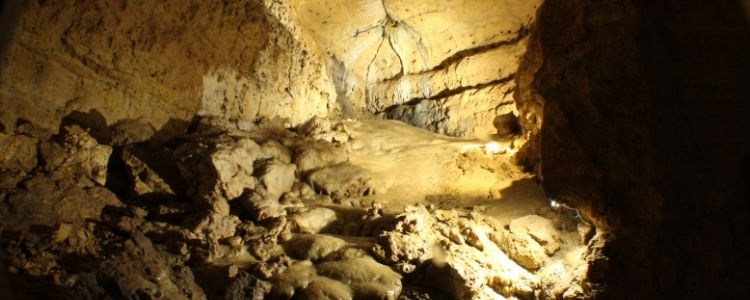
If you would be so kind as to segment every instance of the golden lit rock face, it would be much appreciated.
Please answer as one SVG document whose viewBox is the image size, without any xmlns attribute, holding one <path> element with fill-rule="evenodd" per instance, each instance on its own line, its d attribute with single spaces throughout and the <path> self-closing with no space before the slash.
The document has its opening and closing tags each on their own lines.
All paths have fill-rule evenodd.
<svg viewBox="0 0 750 300">
<path fill-rule="evenodd" d="M 311 55 L 261 4 L 254 1 L 244 2 L 206 3 L 199 1 L 113 3 L 106 1 L 89 1 L 72 5 L 62 1 L 29 2 L 20 19 L 12 41 L 1 64 L 0 79 L 0 123 L 12 129 L 17 119 L 24 119 L 51 129 L 57 129 L 60 119 L 72 111 L 98 110 L 110 125 L 121 119 L 143 119 L 158 129 L 170 119 L 187 120 L 196 114 L 219 115 L 236 121 L 253 120 L 259 116 L 288 118 L 292 124 L 299 124 L 315 114 L 323 115 L 334 110 L 335 92 L 324 61 Z"/>
<path fill-rule="evenodd" d="M 515 86 L 513 78 L 526 46 L 526 32 L 541 1 L 493 1 L 471 0 L 442 2 L 386 1 L 365 1 L 332 2 L 316 1 L 293 1 L 293 19 L 297 22 L 302 37 L 311 41 L 334 62 L 334 78 L 340 101 L 345 101 L 352 110 L 377 114 L 388 118 L 397 119 L 436 132 L 456 136 L 485 136 L 495 132 L 491 122 L 496 116 L 514 110 L 512 92 Z"/>
<path fill-rule="evenodd" d="M 124 5 L 89 2 L 70 7 L 59 1 L 29 4 L 19 23 L 0 72 L 0 105 L 6 108 L 0 113 L 0 120 L 7 128 L 22 118 L 55 130 L 61 118 L 72 111 L 96 110 L 111 124 L 123 119 L 142 119 L 158 129 L 170 119 L 186 120 L 197 114 L 221 117 L 240 122 L 265 117 L 283 117 L 295 127 L 314 116 L 338 115 L 353 116 L 373 115 L 400 120 L 436 132 L 456 136 L 485 136 L 496 133 L 491 121 L 497 116 L 514 110 L 514 76 L 526 47 L 527 30 L 541 1 L 501 1 L 470 0 L 442 2 L 382 1 L 312 1 L 290 0 L 216 4 L 182 2 L 178 3 L 131 3 Z"/>
<path fill-rule="evenodd" d="M 0 248 L 9 254 L 12 276 L 42 278 L 62 287 L 70 298 L 118 297 L 238 299 L 254 298 L 427 299 L 439 296 L 468 299 L 589 297 L 600 290 L 587 286 L 588 262 L 602 255 L 589 244 L 606 241 L 604 234 L 591 226 L 586 230 L 576 208 L 552 207 L 532 175 L 514 165 L 514 157 L 523 141 L 513 99 L 520 58 L 524 55 L 538 1 L 338 1 L 261 0 L 248 2 L 84 2 L 72 6 L 60 1 L 29 2 L 0 71 L 0 104 L 10 108 L 0 112 L 2 144 L 14 148 L 0 159 L 0 172 L 10 175 L 0 186 Z M 81 267 L 72 265 L 80 257 L 92 262 Z M 41 297 L 53 291 L 37 290 L 28 292 Z"/>
</svg>

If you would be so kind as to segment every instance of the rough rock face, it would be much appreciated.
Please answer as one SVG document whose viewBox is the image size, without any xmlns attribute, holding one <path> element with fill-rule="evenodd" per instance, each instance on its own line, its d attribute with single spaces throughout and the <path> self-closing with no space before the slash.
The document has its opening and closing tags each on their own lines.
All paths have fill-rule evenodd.
<svg viewBox="0 0 750 300">
<path fill-rule="evenodd" d="M 237 121 L 252 120 L 259 116 L 288 118 L 291 124 L 298 125 L 315 115 L 326 115 L 336 110 L 334 85 L 323 61 L 299 42 L 260 1 L 209 3 L 199 1 L 118 3 L 99 1 L 72 4 L 65 1 L 28 1 L 13 38 L 1 62 L 0 83 L 0 123 L 11 130 L 18 119 L 24 119 L 46 128 L 57 129 L 59 120 L 72 111 L 98 110 L 110 125 L 124 119 L 141 119 L 159 129 L 171 119 L 188 120 L 197 113 L 204 115 L 220 115 Z"/>
<path fill-rule="evenodd" d="M 5 58 L 0 76 L 0 104 L 5 108 L 0 115 L 0 122 L 9 129 L 21 118 L 47 128 L 57 128 L 58 120 L 72 111 L 97 110 L 110 125 L 122 120 L 140 119 L 158 130 L 172 119 L 187 120 L 196 114 L 223 117 L 239 122 L 264 117 L 285 117 L 290 125 L 300 125 L 314 116 L 339 115 L 354 117 L 372 115 L 401 120 L 432 131 L 455 136 L 485 136 L 496 133 L 492 122 L 496 116 L 514 112 L 515 74 L 525 49 L 534 14 L 541 1 L 504 0 L 500 3 L 484 0 L 464 0 L 445 3 L 370 0 L 354 2 L 284 1 L 257 0 L 241 3 L 205 3 L 198 1 L 175 3 L 127 3 L 91 2 L 69 5 L 62 1 L 32 1 L 27 4 Z"/>
<path fill-rule="evenodd" d="M 672 1 L 660 2 L 632 0 L 602 2 L 585 0 L 569 1 L 549 0 L 541 7 L 531 39 L 529 52 L 520 73 L 518 96 L 521 123 L 532 141 L 520 161 L 531 164 L 541 162 L 539 170 L 547 196 L 581 209 L 600 227 L 609 228 L 617 239 L 604 248 L 610 263 L 592 268 L 591 280 L 607 281 L 609 288 L 605 298 L 742 298 L 750 292 L 744 282 L 748 275 L 748 243 L 739 241 L 748 237 L 748 156 L 750 145 L 745 137 L 748 124 L 747 54 L 750 50 L 750 34 L 740 1 Z M 601 275 L 608 269 L 607 278 Z"/>
<path fill-rule="evenodd" d="M 527 30 L 541 1 L 503 1 L 499 3 L 479 0 L 465 0 L 446 3 L 372 0 L 368 1 L 323 3 L 301 0 L 290 2 L 292 18 L 297 25 L 300 39 L 313 41 L 330 56 L 339 102 L 343 102 L 344 111 L 355 115 L 359 111 L 379 114 L 437 132 L 457 136 L 487 135 L 496 133 L 492 123 L 495 116 L 513 111 L 514 75 L 526 47 Z"/>
<path fill-rule="evenodd" d="M 350 162 L 326 165 L 334 161 L 317 158 L 318 166 L 309 172 L 298 171 L 296 163 L 306 152 L 316 141 L 342 153 L 362 151 L 348 144 L 367 137 L 355 134 L 331 143 L 326 138 L 346 132 L 339 126 L 306 126 L 297 132 L 270 121 L 240 125 L 208 117 L 197 120 L 186 134 L 163 141 L 155 137 L 141 142 L 102 145 L 79 125 L 64 125 L 59 134 L 25 135 L 36 130 L 17 130 L 4 136 L 4 143 L 26 149 L 40 148 L 38 161 L 10 151 L 0 166 L 18 176 L 14 187 L 0 189 L 0 247 L 7 255 L 8 270 L 20 295 L 43 299 L 56 295 L 72 298 L 237 299 L 397 299 L 417 297 L 432 299 L 442 295 L 460 299 L 483 299 L 504 297 L 537 298 L 581 297 L 592 294 L 586 283 L 587 261 L 601 256 L 600 249 L 586 244 L 599 245 L 600 237 L 580 241 L 574 225 L 560 233 L 552 226 L 561 227 L 552 212 L 509 220 L 507 230 L 514 238 L 496 239 L 506 228 L 477 207 L 440 209 L 423 205 L 393 208 L 402 203 L 392 199 L 388 213 L 375 195 L 363 195 L 374 172 Z M 135 136 L 117 126 L 104 128 L 95 135 Z M 483 162 L 463 161 L 464 168 L 482 168 Z M 536 246 L 538 255 L 525 261 L 529 246 Z M 437 135 L 412 127 L 417 134 L 427 134 L 432 142 Z M 394 121 L 369 121 L 383 125 Z M 563 233 L 565 245 L 557 244 Z M 36 285 L 53 287 L 39 290 Z M 315 124 L 327 124 L 318 118 Z M 355 129 L 362 125 L 349 123 Z"/>
</svg>

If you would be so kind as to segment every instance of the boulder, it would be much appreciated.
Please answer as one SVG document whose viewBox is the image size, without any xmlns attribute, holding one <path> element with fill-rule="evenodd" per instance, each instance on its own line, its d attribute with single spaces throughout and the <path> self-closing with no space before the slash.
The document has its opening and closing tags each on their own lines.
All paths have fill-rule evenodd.
<svg viewBox="0 0 750 300">
<path fill-rule="evenodd" d="M 400 294 L 402 287 L 401 280 L 402 276 L 397 273 L 387 266 L 379 263 L 370 257 L 363 257 L 359 258 L 350 258 L 338 261 L 331 261 L 322 263 L 316 266 L 318 274 L 341 281 L 347 285 L 352 289 L 355 299 L 396 299 Z"/>
<path fill-rule="evenodd" d="M 23 135 L 13 134 L 6 134 L 0 133 L 0 161 L 0 187 L 5 189 L 14 188 L 37 164 L 37 149 L 38 139 Z"/>
<path fill-rule="evenodd" d="M 289 217 L 293 231 L 301 233 L 317 233 L 335 221 L 336 221 L 337 217 L 336 213 L 330 209 L 322 207 L 316 207 L 304 212 L 295 214 Z"/>
<path fill-rule="evenodd" d="M 318 141 L 301 146 L 297 151 L 295 162 L 298 168 L 302 172 L 306 172 L 341 163 L 348 161 L 348 156 L 344 149 L 329 142 L 322 140 L 316 140 Z"/>
<path fill-rule="evenodd" d="M 202 137 L 195 137 L 190 141 L 177 148 L 175 152 L 179 160 L 178 165 L 183 176 L 196 189 L 193 193 L 202 194 L 217 191 L 224 195 L 228 199 L 234 199 L 242 195 L 245 189 L 255 189 L 256 179 L 252 176 L 254 169 L 254 164 L 261 151 L 260 146 L 253 140 L 246 137 L 226 135 Z"/>
<path fill-rule="evenodd" d="M 347 241 L 333 236 L 321 234 L 317 234 L 309 235 L 308 234 L 295 236 L 292 240 L 288 241 L 284 247 L 290 256 L 296 259 L 316 261 L 321 259 L 339 250 L 347 245 Z"/>
<path fill-rule="evenodd" d="M 523 217 L 512 220 L 509 225 L 510 232 L 516 235 L 528 235 L 535 241 L 540 244 L 544 248 L 547 255 L 552 255 L 560 248 L 559 239 L 560 241 L 560 236 L 552 221 L 537 215 L 528 215 Z"/>
<path fill-rule="evenodd" d="M 372 192 L 369 184 L 372 177 L 370 171 L 361 167 L 346 163 L 342 163 L 315 171 L 309 175 L 308 182 L 312 185 L 314 189 L 321 191 L 335 198 L 356 197 L 362 196 Z"/>
</svg>

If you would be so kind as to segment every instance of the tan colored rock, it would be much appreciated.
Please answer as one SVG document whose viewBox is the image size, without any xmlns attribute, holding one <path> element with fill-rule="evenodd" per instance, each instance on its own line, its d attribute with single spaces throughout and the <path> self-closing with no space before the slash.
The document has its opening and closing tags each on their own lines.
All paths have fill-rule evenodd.
<svg viewBox="0 0 750 300">
<path fill-rule="evenodd" d="M 0 74 L 0 107 L 0 124 L 16 124 L 16 119 L 25 119 L 46 128 L 58 128 L 60 119 L 72 111 L 96 109 L 110 125 L 122 119 L 140 119 L 158 129 L 172 120 L 188 120 L 197 113 L 220 116 L 237 121 L 276 116 L 288 118 L 292 126 L 302 124 L 312 116 L 329 114 L 337 107 L 335 90 L 324 56 L 308 49 L 312 46 L 302 42 L 281 23 L 289 16 L 275 15 L 259 2 L 194 3 L 182 2 L 147 2 L 103 8 L 93 3 L 82 3 L 74 8 L 61 2 L 30 3 L 19 17 L 17 30 L 9 35 L 13 37 L 5 51 Z"/>
<path fill-rule="evenodd" d="M 153 137 L 156 132 L 152 125 L 140 119 L 123 119 L 111 126 L 111 134 L 112 136 L 111 145 L 127 145 L 146 141 Z"/>
<path fill-rule="evenodd" d="M 22 180 L 37 164 L 37 149 L 38 139 L 22 135 L 0 133 L 0 161 L 0 187 L 5 189 L 14 188 L 18 182 Z"/>
<path fill-rule="evenodd" d="M 281 144 L 275 140 L 268 140 L 261 145 L 261 152 L 260 157 L 269 158 L 273 158 L 284 163 L 291 163 L 292 161 L 291 155 L 288 149 Z"/>
<path fill-rule="evenodd" d="M 192 227 L 192 231 L 201 235 L 202 236 L 214 241 L 229 237 L 234 236 L 238 225 L 240 224 L 240 220 L 235 216 L 212 212 L 208 212 L 198 219 Z"/>
<path fill-rule="evenodd" d="M 351 288 L 345 283 L 326 277 L 316 275 L 306 287 L 299 292 L 302 299 L 320 300 L 335 299 L 347 300 L 348 299 L 354 299 L 352 293 Z"/>
<path fill-rule="evenodd" d="M 230 199 L 238 198 L 247 189 L 255 188 L 256 180 L 252 175 L 254 170 L 254 163 L 261 151 L 259 145 L 250 138 L 227 135 L 220 135 L 211 137 L 197 137 L 178 148 L 175 152 L 179 159 L 178 165 L 183 176 L 196 190 L 195 194 L 203 194 L 215 191 Z"/>
<path fill-rule="evenodd" d="M 371 173 L 367 170 L 361 167 L 345 163 L 335 165 L 314 171 L 308 176 L 308 180 L 313 188 L 322 192 L 335 198 L 357 197 L 366 195 L 372 192 L 369 183 L 372 177 Z"/>
<path fill-rule="evenodd" d="M 107 177 L 107 168 L 112 150 L 111 146 L 101 145 L 83 129 L 75 125 L 71 125 L 63 128 L 62 137 L 62 144 L 51 142 L 42 143 L 40 146 L 41 153 L 46 163 L 44 168 L 50 175 L 53 180 L 57 180 L 70 179 L 75 180 L 82 186 L 105 185 Z"/>
<path fill-rule="evenodd" d="M 141 233 L 136 233 L 134 237 L 124 242 L 122 249 L 118 249 L 105 260 L 101 261 L 96 267 L 97 273 L 83 275 L 101 279 L 100 281 L 90 278 L 79 283 L 77 289 L 72 289 L 70 296 L 79 299 L 93 298 L 99 294 L 94 291 L 106 290 L 104 286 L 111 284 L 118 288 L 111 292 L 113 296 L 125 298 L 136 298 L 140 297 L 174 299 L 205 299 L 206 295 L 194 280 L 191 269 L 183 265 L 178 265 L 179 260 L 170 259 L 169 254 L 159 251 L 148 238 Z"/>
<path fill-rule="evenodd" d="M 297 291 L 309 285 L 316 276 L 316 270 L 310 261 L 302 261 L 293 263 L 282 273 L 274 275 L 270 280 L 273 283 L 270 295 L 276 299 L 291 299 L 295 295 Z"/>
<path fill-rule="evenodd" d="M 560 248 L 559 239 L 560 241 L 560 236 L 552 221 L 537 215 L 529 215 L 512 220 L 509 225 L 511 234 L 518 236 L 527 235 L 544 247 L 545 251 L 549 255 L 553 254 Z"/>
<path fill-rule="evenodd" d="M 590 239 L 594 236 L 595 232 L 594 228 L 588 224 L 580 223 L 578 224 L 577 225 L 577 231 L 579 238 L 579 242 L 584 245 L 588 243 Z"/>
<path fill-rule="evenodd" d="M 284 206 L 279 203 L 278 197 L 270 194 L 263 189 L 259 189 L 251 193 L 243 195 L 239 200 L 245 208 L 253 217 L 254 220 L 261 221 L 279 218 L 287 215 L 287 213 Z"/>
<path fill-rule="evenodd" d="M 543 265 L 546 257 L 545 249 L 529 236 L 525 235 L 518 235 L 511 233 L 506 233 L 498 245 L 510 258 L 523 267 L 529 270 L 537 270 Z"/>
<path fill-rule="evenodd" d="M 301 233 L 317 233 L 338 219 L 335 211 L 322 207 L 316 207 L 304 212 L 298 213 L 288 217 L 288 219 L 292 226 L 293 231 Z"/>
<path fill-rule="evenodd" d="M 24 182 L 23 188 L 8 192 L 6 202 L 0 204 L 0 211 L 12 211 L 12 214 L 4 214 L 2 222 L 5 230 L 22 230 L 34 225 L 53 226 L 60 223 L 77 224 L 87 219 L 100 220 L 101 211 L 107 206 L 123 206 L 116 195 L 106 188 L 96 186 L 90 187 L 83 187 L 77 182 L 71 180 L 55 181 L 45 176 L 36 176 Z"/>
<path fill-rule="evenodd" d="M 302 172 L 306 172 L 337 164 L 346 162 L 348 157 L 344 149 L 326 141 L 318 140 L 313 143 L 307 144 L 298 149 L 295 161 L 299 170 Z"/>
<path fill-rule="evenodd" d="M 127 169 L 132 184 L 131 188 L 135 195 L 142 196 L 152 194 L 158 194 L 166 196 L 176 196 L 175 192 L 172 189 L 161 177 L 144 162 L 127 149 L 122 150 L 122 159 Z"/>
<path fill-rule="evenodd" d="M 285 246 L 289 255 L 296 259 L 305 260 L 317 261 L 339 250 L 348 244 L 346 241 L 342 239 L 333 236 L 321 234 L 315 234 L 311 235 L 298 235 L 288 242 Z"/>
<path fill-rule="evenodd" d="M 246 273 L 242 272 L 232 282 L 227 288 L 224 299 L 229 300 L 263 300 L 270 291 L 272 285 L 268 282 Z"/>
<path fill-rule="evenodd" d="M 295 182 L 295 174 L 296 166 L 292 164 L 282 162 L 280 161 L 272 160 L 262 164 L 259 168 L 259 177 L 260 183 L 264 186 L 265 190 L 271 198 L 278 200 L 282 194 L 290 190 Z"/>
<path fill-rule="evenodd" d="M 370 298 L 381 299 L 396 299 L 400 293 L 402 288 L 401 280 L 402 276 L 395 272 L 387 266 L 380 264 L 370 257 L 365 257 L 361 258 L 353 258 L 336 261 L 324 262 L 316 266 L 318 274 L 341 281 L 348 285 L 352 290 L 355 298 L 360 299 Z"/>
</svg>

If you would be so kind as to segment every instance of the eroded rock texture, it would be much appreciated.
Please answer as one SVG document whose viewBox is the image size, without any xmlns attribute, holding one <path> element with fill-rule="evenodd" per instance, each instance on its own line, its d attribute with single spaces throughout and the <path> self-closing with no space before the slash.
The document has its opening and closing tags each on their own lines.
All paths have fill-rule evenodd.
<svg viewBox="0 0 750 300">
<path fill-rule="evenodd" d="M 340 2 L 255 0 L 255 1 L 210 4 L 197 1 L 170 3 L 96 1 L 73 4 L 62 1 L 29 1 L 21 17 L 3 64 L 0 89 L 0 105 L 6 107 L 0 115 L 0 122 L 10 129 L 20 118 L 56 130 L 58 121 L 72 111 L 97 110 L 110 125 L 124 119 L 140 119 L 158 130 L 171 119 L 188 120 L 195 114 L 225 117 L 237 122 L 276 117 L 286 118 L 288 125 L 300 125 L 314 116 L 341 115 L 349 117 L 375 116 L 402 120 L 413 125 L 453 136 L 487 136 L 496 132 L 492 122 L 498 115 L 514 112 L 515 73 L 525 49 L 534 14 L 541 1 L 502 0 L 498 3 L 484 0 L 465 0 L 446 3 L 419 3 L 377 0 Z"/>
<path fill-rule="evenodd" d="M 504 221 L 484 213 L 488 209 L 468 202 L 438 209 L 433 205 L 406 205 L 423 199 L 373 198 L 373 172 L 349 159 L 361 155 L 357 141 L 371 139 L 388 144 L 392 141 L 358 133 L 356 121 L 314 119 L 296 132 L 271 121 L 245 124 L 241 130 L 235 123 L 211 117 L 197 118 L 186 134 L 163 141 L 156 139 L 111 146 L 100 144 L 88 130 L 74 124 L 63 125 L 58 134 L 24 135 L 30 132 L 46 132 L 28 127 L 3 135 L 3 143 L 24 150 L 40 148 L 36 160 L 13 151 L 3 157 L 2 168 L 16 185 L 0 188 L 0 248 L 6 253 L 14 289 L 21 296 L 33 298 L 65 297 L 75 299 L 123 298 L 180 299 L 438 299 L 443 295 L 457 299 L 487 299 L 503 297 L 556 299 L 594 296 L 598 291 L 587 286 L 588 261 L 602 256 L 595 245 L 603 240 L 602 234 L 579 240 L 576 219 L 548 208 L 541 198 L 542 209 L 532 203 Z M 510 158 L 474 151 L 472 159 L 464 156 L 461 167 L 478 170 L 489 161 L 506 161 Z M 139 136 L 118 125 L 100 130 L 96 136 Z M 413 127 L 413 136 L 425 135 L 416 148 L 444 137 Z M 455 149 L 470 143 L 454 138 Z M 367 121 L 385 127 L 394 121 Z M 451 153 L 458 150 L 448 147 L 442 150 Z M 336 135 L 335 144 L 325 139 Z M 388 200 L 388 211 L 380 200 Z"/>
<path fill-rule="evenodd" d="M 163 2 L 93 1 L 74 3 L 67 1 L 28 1 L 2 63 L 3 67 L 0 76 L 0 121 L 7 128 L 14 128 L 17 119 L 24 119 L 49 129 L 57 129 L 59 120 L 74 110 L 83 111 L 98 110 L 110 125 L 122 119 L 142 119 L 159 129 L 171 119 L 189 120 L 194 114 L 219 115 L 236 121 L 253 120 L 259 116 L 288 118 L 290 122 L 298 125 L 314 115 L 325 115 L 335 110 L 335 90 L 323 60 L 305 47 L 258 1 L 207 3 L 200 1 Z"/>
</svg>

